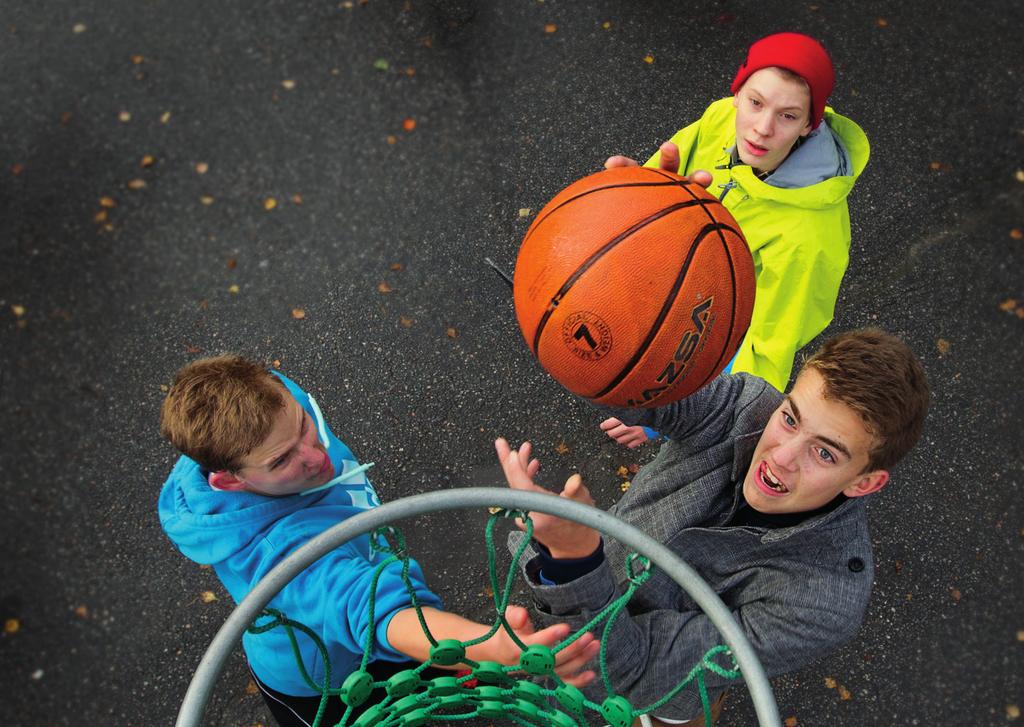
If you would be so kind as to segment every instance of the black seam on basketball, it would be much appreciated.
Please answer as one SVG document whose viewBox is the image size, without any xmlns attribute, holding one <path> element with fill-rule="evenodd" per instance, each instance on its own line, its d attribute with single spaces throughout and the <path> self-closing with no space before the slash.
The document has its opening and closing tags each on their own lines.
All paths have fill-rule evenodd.
<svg viewBox="0 0 1024 727">
<path fill-rule="evenodd" d="M 730 249 L 723 236 L 721 240 L 728 262 L 730 274 L 733 297 L 730 319 L 729 331 L 723 347 L 723 349 L 710 373 L 705 378 L 695 390 L 702 388 L 713 378 L 720 367 L 724 367 L 723 359 L 729 354 L 729 345 L 735 325 L 738 301 L 738 294 L 735 271 L 734 262 Z"/>
<path fill-rule="evenodd" d="M 551 299 L 546 310 L 535 329 L 532 348 L 532 353 L 536 356 L 539 351 L 539 340 L 550 317 L 559 304 L 577 280 L 595 263 L 608 252 L 624 240 L 649 224 L 677 210 L 692 207 L 697 201 L 687 201 L 671 205 L 636 223 L 619 234 L 591 255 L 570 275 Z"/>
<path fill-rule="evenodd" d="M 697 250 L 704 241 L 713 232 L 718 232 L 721 239 L 720 228 L 729 226 L 715 222 L 703 227 L 695 238 L 673 286 L 666 298 L 662 308 L 648 332 L 647 336 L 624 367 L 603 390 L 589 398 L 596 400 L 606 395 L 620 384 L 632 371 L 636 364 L 646 352 L 674 304 L 688 272 L 690 265 Z"/>
<path fill-rule="evenodd" d="M 539 227 L 541 222 L 546 219 L 557 210 L 572 202 L 590 194 L 602 191 L 613 189 L 635 187 L 656 187 L 679 186 L 681 180 L 674 179 L 665 175 L 658 170 L 646 167 L 640 168 L 651 172 L 657 172 L 658 176 L 666 178 L 668 182 L 639 182 L 619 183 L 590 189 L 566 200 L 561 203 L 556 207 L 550 210 L 543 216 L 534 221 L 522 244 L 525 244 L 535 230 Z"/>
</svg>

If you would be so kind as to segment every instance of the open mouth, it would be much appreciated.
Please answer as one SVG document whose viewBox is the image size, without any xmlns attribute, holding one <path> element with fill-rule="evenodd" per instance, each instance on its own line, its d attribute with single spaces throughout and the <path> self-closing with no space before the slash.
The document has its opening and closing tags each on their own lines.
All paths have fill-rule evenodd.
<svg viewBox="0 0 1024 727">
<path fill-rule="evenodd" d="M 767 148 L 753 143 L 748 140 L 744 140 L 748 151 L 752 154 L 756 156 L 762 156 L 768 153 L 769 149 Z"/>
<path fill-rule="evenodd" d="M 767 462 L 763 462 L 758 473 L 758 481 L 765 486 L 763 488 L 768 494 L 781 495 L 789 492 L 788 488 L 779 480 L 771 470 Z"/>
</svg>

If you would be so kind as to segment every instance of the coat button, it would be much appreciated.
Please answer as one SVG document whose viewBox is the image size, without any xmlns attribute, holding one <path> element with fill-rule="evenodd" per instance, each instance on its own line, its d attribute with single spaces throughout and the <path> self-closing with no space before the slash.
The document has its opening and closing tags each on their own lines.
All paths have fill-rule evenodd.
<svg viewBox="0 0 1024 727">
<path fill-rule="evenodd" d="M 848 566 L 849 570 L 855 573 L 858 573 L 864 570 L 864 564 L 863 560 L 857 557 L 853 557 L 848 562 Z"/>
</svg>

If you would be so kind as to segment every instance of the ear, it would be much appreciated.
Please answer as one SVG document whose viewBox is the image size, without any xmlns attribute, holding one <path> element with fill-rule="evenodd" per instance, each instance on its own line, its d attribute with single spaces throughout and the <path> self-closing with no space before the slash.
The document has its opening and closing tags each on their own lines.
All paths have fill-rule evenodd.
<svg viewBox="0 0 1024 727">
<path fill-rule="evenodd" d="M 738 104 L 739 106 L 738 99 L 738 93 L 733 95 L 732 103 L 734 107 L 738 109 Z"/>
<path fill-rule="evenodd" d="M 216 471 L 210 473 L 208 480 L 209 484 L 216 490 L 231 491 L 239 491 L 245 489 L 246 483 L 234 474 L 228 471 Z"/>
<path fill-rule="evenodd" d="M 808 121 L 808 123 L 804 128 L 800 135 L 802 137 L 806 137 L 810 134 L 813 129 L 812 123 Z"/>
<path fill-rule="evenodd" d="M 879 470 L 863 474 L 857 482 L 842 491 L 848 497 L 858 497 L 870 494 L 878 491 L 887 484 L 889 477 L 888 471 L 884 470 Z"/>
</svg>

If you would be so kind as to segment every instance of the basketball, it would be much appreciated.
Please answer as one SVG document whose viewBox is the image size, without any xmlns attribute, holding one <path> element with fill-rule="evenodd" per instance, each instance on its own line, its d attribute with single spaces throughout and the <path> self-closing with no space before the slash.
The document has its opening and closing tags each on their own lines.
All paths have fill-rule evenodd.
<svg viewBox="0 0 1024 727">
<path fill-rule="evenodd" d="M 718 200 L 699 185 L 663 170 L 641 167 L 623 167 L 602 171 L 577 181 L 556 195 L 539 213 L 526 233 L 517 258 L 513 287 L 516 316 L 527 345 L 545 370 L 570 391 L 605 406 L 656 407 L 688 396 L 716 377 L 733 358 L 750 322 L 754 302 L 755 280 L 752 257 L 736 222 Z"/>
</svg>

